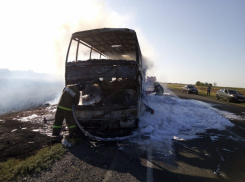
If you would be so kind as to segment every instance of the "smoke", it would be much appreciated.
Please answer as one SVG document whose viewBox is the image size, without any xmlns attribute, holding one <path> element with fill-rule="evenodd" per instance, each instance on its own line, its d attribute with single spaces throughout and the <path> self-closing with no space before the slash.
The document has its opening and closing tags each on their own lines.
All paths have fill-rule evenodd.
<svg viewBox="0 0 245 182">
<path fill-rule="evenodd" d="M 152 60 L 148 57 L 144 55 L 143 56 L 143 63 L 142 61 L 143 70 L 144 70 L 146 75 L 150 74 L 148 72 L 154 67 L 154 63 L 153 60 Z M 154 76 L 153 74 L 152 76 Z"/>
<path fill-rule="evenodd" d="M 117 13 L 111 10 L 105 2 L 101 0 L 95 0 L 87 2 L 88 1 L 75 1 L 76 5 L 75 7 L 72 5 L 72 8 L 71 14 L 68 19 L 61 24 L 59 30 L 59 35 L 55 38 L 54 42 L 56 55 L 56 64 L 58 73 L 63 73 L 65 68 L 64 69 L 65 63 L 66 55 L 69 43 L 72 33 L 87 30 L 101 28 L 126 28 L 126 23 L 130 18 L 129 14 L 124 15 L 120 15 Z M 80 52 L 79 55 L 82 53 L 87 60 L 90 50 L 86 48 L 82 47 L 82 52 Z M 86 7 L 86 8 L 81 11 L 80 7 Z M 69 7 L 71 5 L 67 2 L 66 6 Z M 75 52 L 75 49 L 71 48 L 71 51 Z M 74 57 L 73 61 L 76 59 Z M 73 13 L 78 12 L 80 13 Z"/>
<path fill-rule="evenodd" d="M 63 81 L 59 80 L 52 75 L 44 74 L 38 74 L 31 71 L 26 72 L 24 71 L 12 71 L 0 69 L 0 85 L 1 89 L 0 100 L 0 115 L 5 113 L 22 110 L 28 109 L 44 104 L 49 101 L 54 99 L 59 96 L 60 96 L 62 89 L 64 85 Z"/>
<path fill-rule="evenodd" d="M 121 15 L 111 10 L 103 1 L 99 0 L 100 1 L 91 1 L 91 4 L 87 2 L 87 6 L 93 6 L 93 12 L 89 12 L 89 17 L 87 12 L 82 12 L 78 10 L 79 14 L 73 14 L 68 21 L 62 23 L 59 30 L 59 35 L 54 39 L 55 46 L 57 71 L 60 73 L 64 73 L 65 68 L 65 64 L 66 55 L 69 43 L 72 33 L 87 30 L 101 28 L 126 28 L 133 29 L 136 31 L 141 50 L 143 57 L 143 61 L 142 63 L 145 76 L 155 76 L 154 67 L 154 63 L 156 60 L 153 55 L 156 55 L 153 48 L 145 38 L 143 31 L 139 28 L 132 27 L 128 27 L 129 22 L 133 20 L 134 16 L 131 14 L 127 14 Z M 84 46 L 78 49 L 83 52 L 79 52 L 79 56 L 82 55 L 81 57 L 78 57 L 78 60 L 85 60 L 89 58 L 90 49 L 89 49 Z M 70 55 L 75 55 L 76 45 L 72 44 L 70 51 Z M 125 59 L 135 59 L 135 55 Z M 72 57 L 70 61 L 74 61 L 76 57 Z M 83 3 L 83 1 L 77 2 L 79 8 L 79 4 Z M 110 58 L 121 59 L 123 58 L 113 57 Z"/>
<path fill-rule="evenodd" d="M 1 113 L 16 110 L 26 109 L 46 102 L 54 99 L 60 95 L 64 85 L 65 61 L 68 47 L 72 33 L 87 30 L 99 28 L 125 28 L 134 29 L 137 33 L 139 42 L 144 59 L 143 65 L 150 76 L 155 76 L 150 72 L 154 67 L 153 49 L 150 45 L 144 38 L 142 31 L 133 24 L 135 18 L 133 13 L 128 13 L 120 14 L 116 12 L 103 0 L 76 0 L 68 1 L 62 0 L 58 1 L 35 1 L 35 2 L 23 0 L 23 1 L 14 1 L 15 7 L 12 2 L 7 2 L 1 7 L 0 16 L 1 21 L 4 28 L 0 36 L 1 40 L 0 45 L 1 48 L 0 59 L 5 61 L 1 61 L 1 68 L 6 68 L 12 71 L 17 70 L 26 71 L 26 77 L 19 78 L 18 73 L 15 78 L 0 77 L 0 86 L 4 89 L 4 93 L 0 96 L 1 101 L 0 105 Z M 87 60 L 89 53 L 89 49 L 82 48 L 82 54 Z M 38 76 L 28 72 L 27 70 L 32 70 L 43 74 Z M 59 80 L 51 76 L 46 74 L 59 74 Z M 15 13 L 5 18 L 9 13 L 9 8 Z M 13 44 L 13 42 L 18 42 L 18 44 Z"/>
<path fill-rule="evenodd" d="M 64 0 L 56 1 L 47 1 L 47 0 L 32 2 L 25 0 L 21 1 L 14 1 L 15 6 L 14 7 L 12 1 L 4 3 L 4 5 L 0 7 L 0 19 L 4 28 L 2 33 L 0 36 L 1 41 L 0 44 L 1 50 L 0 55 L 0 59 L 4 60 L 0 66 L 2 68 L 6 68 L 10 70 L 23 70 L 21 71 L 33 70 L 34 72 L 54 74 L 64 74 L 65 70 L 65 63 L 68 46 L 72 33 L 87 30 L 101 28 L 127 28 L 136 30 L 142 53 L 148 57 L 152 57 L 147 52 L 152 49 L 149 43 L 144 38 L 142 31 L 135 24 L 135 17 L 134 12 L 130 12 L 118 13 L 111 7 L 109 3 L 103 0 L 74 0 L 68 1 Z M 82 49 L 84 57 L 89 56 L 89 49 Z M 9 14 L 8 9 L 11 9 L 14 13 L 6 19 L 5 17 Z M 18 44 L 14 44 L 11 42 L 18 42 Z"/>
<path fill-rule="evenodd" d="M 133 18 L 133 16 L 129 14 L 124 15 L 120 15 L 113 11 L 102 1 L 94 1 L 97 3 L 93 3 L 93 13 L 89 13 L 89 20 L 88 15 L 81 12 L 78 16 L 72 16 L 72 20 L 63 23 L 60 27 L 59 32 L 59 36 L 56 37 L 54 41 L 55 46 L 56 58 L 56 65 L 59 73 L 64 73 L 65 67 L 64 69 L 65 63 L 66 55 L 69 43 L 72 33 L 87 30 L 101 28 L 125 28 L 134 29 L 134 27 L 127 27 L 128 21 L 131 21 Z M 154 57 L 153 59 L 154 52 L 153 48 L 144 37 L 143 33 L 139 28 L 135 28 L 143 56 L 143 66 L 146 75 L 154 76 L 153 72 L 149 71 L 154 68 Z M 81 54 L 84 55 L 77 60 L 88 59 L 89 57 L 90 50 L 84 46 L 78 50 L 83 52 L 79 52 L 79 57 Z M 71 44 L 70 55 L 75 55 L 76 45 Z M 75 61 L 75 56 L 74 58 L 67 61 Z M 132 56 L 132 59 L 135 59 L 135 56 Z M 116 56 L 111 58 L 117 58 Z"/>
</svg>

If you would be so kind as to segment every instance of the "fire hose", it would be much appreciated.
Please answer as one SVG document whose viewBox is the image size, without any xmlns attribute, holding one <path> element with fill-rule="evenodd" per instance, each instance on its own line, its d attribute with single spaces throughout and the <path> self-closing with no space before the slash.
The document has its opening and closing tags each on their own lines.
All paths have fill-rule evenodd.
<svg viewBox="0 0 245 182">
<path fill-rule="evenodd" d="M 132 135 L 128 136 L 121 137 L 109 138 L 104 138 L 95 136 L 86 131 L 80 124 L 78 121 L 77 117 L 75 113 L 75 106 L 73 103 L 72 109 L 73 115 L 76 123 L 79 128 L 85 135 L 86 136 L 87 136 L 92 139 L 97 141 L 112 142 L 121 141 L 133 138 L 139 136 L 139 134 Z"/>
</svg>

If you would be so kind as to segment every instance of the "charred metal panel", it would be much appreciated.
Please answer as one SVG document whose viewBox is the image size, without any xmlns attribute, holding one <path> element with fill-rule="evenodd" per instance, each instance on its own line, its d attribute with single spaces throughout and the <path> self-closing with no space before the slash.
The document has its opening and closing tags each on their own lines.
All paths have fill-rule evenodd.
<svg viewBox="0 0 245 182">
<path fill-rule="evenodd" d="M 89 60 L 74 62 L 76 61 L 72 62 L 68 62 L 68 66 L 69 65 L 72 63 L 77 65 L 78 66 L 91 66 L 99 64 L 100 65 L 118 65 L 116 66 L 125 65 L 133 65 L 137 66 L 139 64 L 136 61 L 132 60 L 116 60 L 108 59 L 110 60 L 106 59 L 89 59 Z"/>
<path fill-rule="evenodd" d="M 126 89 L 136 89 L 137 87 L 137 82 L 135 81 L 133 82 L 129 80 L 130 81 L 126 81 L 122 80 L 121 82 L 101 82 L 100 85 L 101 89 L 119 89 L 117 88 Z M 124 85 L 126 86 L 123 86 Z"/>
<path fill-rule="evenodd" d="M 102 119 L 102 118 L 106 119 L 110 118 L 111 119 L 121 119 L 126 118 L 137 117 L 137 110 L 122 110 L 112 111 L 107 113 L 104 111 L 85 111 L 77 110 L 76 113 L 77 117 L 82 120 L 83 119 L 93 119 L 98 118 Z"/>
<path fill-rule="evenodd" d="M 129 119 L 125 121 L 126 120 L 114 120 L 110 119 L 104 120 L 99 119 L 97 120 L 87 120 L 89 119 L 83 120 L 79 120 L 79 122 L 84 128 L 89 129 L 96 129 L 98 131 L 103 131 L 105 129 L 133 129 L 137 127 L 138 125 L 138 119 L 136 118 L 132 119 Z"/>
<path fill-rule="evenodd" d="M 132 107 L 129 109 L 119 110 L 115 110 L 123 107 L 119 106 L 113 106 L 115 107 L 109 106 L 101 106 L 97 107 L 89 106 L 77 106 L 76 113 L 76 115 L 80 123 L 84 126 L 91 127 L 95 127 L 99 128 L 103 126 L 108 125 L 107 127 L 111 129 L 128 128 L 135 128 L 137 125 L 137 109 L 136 107 Z"/>
<path fill-rule="evenodd" d="M 129 107 L 115 106 L 116 105 L 110 106 L 103 106 L 105 105 L 99 106 L 80 106 L 80 105 L 76 107 L 76 112 L 78 119 L 94 119 L 98 118 L 103 119 L 109 119 L 107 118 L 115 119 L 132 118 L 137 116 L 137 108 L 133 106 Z"/>
<path fill-rule="evenodd" d="M 137 71 L 137 67 L 133 64 L 124 64 L 119 66 L 118 64 L 92 64 L 88 65 L 84 64 L 81 62 L 75 62 L 73 63 L 67 63 L 66 66 L 66 80 L 67 84 L 70 84 L 75 83 L 80 80 L 87 80 L 103 78 L 126 78 L 132 80 L 136 80 Z"/>
<path fill-rule="evenodd" d="M 136 128 L 137 126 L 137 120 L 135 119 L 129 119 L 126 121 L 119 121 L 119 128 Z"/>
</svg>

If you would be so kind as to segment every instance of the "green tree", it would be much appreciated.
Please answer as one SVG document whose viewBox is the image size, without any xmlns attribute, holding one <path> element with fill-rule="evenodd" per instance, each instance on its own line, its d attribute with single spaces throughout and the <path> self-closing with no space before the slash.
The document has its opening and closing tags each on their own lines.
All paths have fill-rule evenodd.
<svg viewBox="0 0 245 182">
<path fill-rule="evenodd" d="M 200 86 L 200 83 L 202 82 L 198 81 L 197 81 L 195 85 L 198 86 Z"/>
</svg>

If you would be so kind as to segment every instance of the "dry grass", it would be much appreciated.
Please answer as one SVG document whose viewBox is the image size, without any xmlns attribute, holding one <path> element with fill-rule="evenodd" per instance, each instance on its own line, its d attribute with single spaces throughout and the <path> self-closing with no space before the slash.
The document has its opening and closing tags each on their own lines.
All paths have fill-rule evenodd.
<svg viewBox="0 0 245 182">
<path fill-rule="evenodd" d="M 22 176 L 33 172 L 39 172 L 43 169 L 46 169 L 51 167 L 53 163 L 54 162 L 62 158 L 63 155 L 65 151 L 65 148 L 61 145 L 63 144 L 57 144 L 50 147 L 47 147 L 42 149 L 36 153 L 37 154 L 26 159 L 21 161 L 22 160 L 12 158 L 5 162 L 0 163 L 0 181 L 10 181 L 14 179 L 18 176 Z"/>
</svg>

